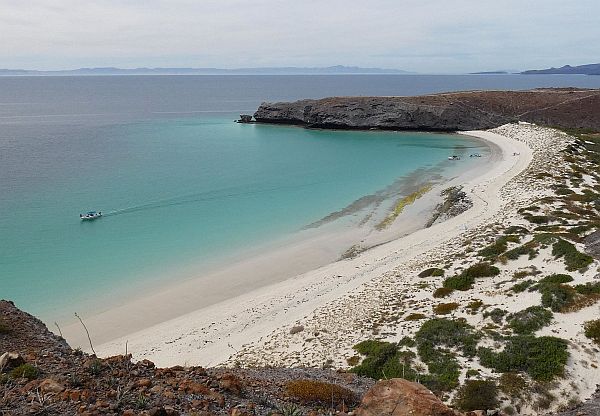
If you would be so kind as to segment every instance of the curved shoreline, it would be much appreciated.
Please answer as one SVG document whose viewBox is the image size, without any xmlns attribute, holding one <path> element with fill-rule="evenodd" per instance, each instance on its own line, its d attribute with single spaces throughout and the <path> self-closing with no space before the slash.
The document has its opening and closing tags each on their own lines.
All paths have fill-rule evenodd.
<svg viewBox="0 0 600 416">
<path fill-rule="evenodd" d="M 261 287 L 245 294 L 231 298 L 95 347 L 100 355 L 122 354 L 126 343 L 136 359 L 148 358 L 162 366 L 187 364 L 216 365 L 224 362 L 246 344 L 258 341 L 275 330 L 288 326 L 330 301 L 350 292 L 376 277 L 393 269 L 404 262 L 460 234 L 466 228 L 475 227 L 490 217 L 500 208 L 497 193 L 500 188 L 529 165 L 533 156 L 532 150 L 524 143 L 491 133 L 478 131 L 466 133 L 487 141 L 500 148 L 502 155 L 490 171 L 484 172 L 471 172 L 471 177 L 462 183 L 466 192 L 473 195 L 473 207 L 461 215 L 389 242 L 376 246 L 352 259 L 338 261 L 280 282 Z M 117 316 L 130 316 L 132 311 L 126 305 L 111 312 Z M 161 308 L 158 294 L 154 302 L 149 303 L 148 307 Z M 515 152 L 520 153 L 519 157 L 508 156 Z"/>
</svg>

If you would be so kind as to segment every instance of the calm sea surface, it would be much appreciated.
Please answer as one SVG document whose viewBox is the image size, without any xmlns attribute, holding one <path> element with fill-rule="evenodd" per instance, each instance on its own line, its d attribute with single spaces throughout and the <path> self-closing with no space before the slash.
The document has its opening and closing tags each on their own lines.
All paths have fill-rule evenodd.
<svg viewBox="0 0 600 416">
<path fill-rule="evenodd" d="M 29 311 L 49 319 L 70 311 L 71 305 L 123 296 L 122 288 L 174 278 L 172 271 L 186 264 L 201 265 L 241 250 L 288 235 L 420 168 L 434 168 L 448 175 L 444 161 L 449 154 L 487 150 L 474 140 L 455 136 L 411 133 L 310 131 L 292 127 L 233 124 L 239 113 L 252 113 L 261 102 L 341 95 L 408 95 L 466 89 L 519 89 L 543 86 L 600 87 L 600 77 L 552 76 L 129 76 L 125 77 L 0 77 L 0 298 L 10 299 Z M 94 222 L 80 223 L 78 213 L 89 210 L 102 210 L 106 217 Z"/>
</svg>

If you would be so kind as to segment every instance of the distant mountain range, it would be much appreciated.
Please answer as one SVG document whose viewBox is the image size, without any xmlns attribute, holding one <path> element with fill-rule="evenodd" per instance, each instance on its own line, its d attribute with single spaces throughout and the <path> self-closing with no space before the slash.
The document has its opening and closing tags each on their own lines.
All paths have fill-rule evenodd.
<svg viewBox="0 0 600 416">
<path fill-rule="evenodd" d="M 127 69 L 111 67 L 89 68 L 82 68 L 71 70 L 41 71 L 36 70 L 10 69 L 0 69 L 0 76 L 20 75 L 39 76 L 58 76 L 81 75 L 305 75 L 354 74 L 409 74 L 410 72 L 395 69 L 367 68 L 337 65 L 328 67 L 280 67 L 246 68 L 229 69 L 213 68 L 137 68 Z"/>
<path fill-rule="evenodd" d="M 600 63 L 596 64 L 591 64 L 576 66 L 565 65 L 565 66 L 558 68 L 553 67 L 548 69 L 538 70 L 530 70 L 521 72 L 521 74 L 531 75 L 544 74 L 573 74 L 596 75 L 600 75 Z"/>
</svg>

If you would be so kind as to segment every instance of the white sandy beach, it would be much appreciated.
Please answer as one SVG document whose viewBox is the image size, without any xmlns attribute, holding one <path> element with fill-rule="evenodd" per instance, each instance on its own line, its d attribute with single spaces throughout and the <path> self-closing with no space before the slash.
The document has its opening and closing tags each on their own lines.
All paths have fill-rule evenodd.
<svg viewBox="0 0 600 416">
<path fill-rule="evenodd" d="M 203 279 L 201 285 L 218 285 L 221 298 L 208 299 L 212 304 L 181 316 L 180 312 L 194 302 L 203 303 L 203 289 L 196 280 L 191 280 L 163 292 L 152 295 L 87 318 L 86 323 L 94 339 L 106 339 L 102 329 L 110 323 L 110 333 L 122 333 L 126 335 L 94 347 L 101 356 L 124 353 L 126 343 L 136 359 L 147 358 L 162 366 L 181 364 L 217 365 L 225 362 L 245 345 L 257 341 L 278 329 L 286 328 L 328 302 L 351 292 L 366 283 L 389 272 L 413 258 L 441 245 L 490 218 L 500 207 L 498 191 L 512 178 L 525 169 L 532 159 L 532 151 L 525 143 L 488 132 L 469 132 L 468 134 L 491 142 L 496 149 L 489 164 L 468 172 L 445 186 L 462 184 L 465 191 L 473 196 L 474 206 L 465 214 L 370 249 L 353 259 L 338 261 L 273 284 L 264 284 L 278 274 L 278 256 L 286 253 L 278 253 L 260 257 L 235 266 L 226 272 L 246 276 L 249 270 L 260 271 L 264 279 L 235 279 L 229 291 L 222 274 L 213 275 L 209 280 Z M 303 247 L 290 247 L 304 259 L 322 256 L 317 242 L 309 240 Z M 86 348 L 86 341 L 79 326 L 74 325 L 63 330 L 71 343 Z M 133 333 L 126 333 L 128 328 L 138 328 L 156 316 L 168 319 Z M 399 223 L 413 214 L 426 204 L 422 201 L 408 208 L 398 219 Z M 440 192 L 438 188 L 429 192 L 432 198 Z M 253 281 L 255 289 L 248 289 L 248 280 Z M 306 260 L 300 260 L 299 267 L 306 267 Z"/>
</svg>

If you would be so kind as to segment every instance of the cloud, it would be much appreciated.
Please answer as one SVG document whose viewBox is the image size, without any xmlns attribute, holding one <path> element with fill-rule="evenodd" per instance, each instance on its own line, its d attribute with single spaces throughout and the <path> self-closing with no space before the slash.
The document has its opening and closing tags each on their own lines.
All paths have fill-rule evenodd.
<svg viewBox="0 0 600 416">
<path fill-rule="evenodd" d="M 594 18 L 600 14 L 600 3 L 595 0 L 568 2 L 553 0 L 505 0 L 501 2 L 486 0 L 422 0 L 418 2 L 402 0 L 372 0 L 368 2 L 352 0 L 255 0 L 251 2 L 239 0 L 111 0 L 97 1 L 75 0 L 34 0 L 26 1 L 0 0 L 0 67 L 21 67 L 47 69 L 87 66 L 192 66 L 196 67 L 309 66 L 340 64 L 397 68 L 428 72 L 448 72 L 586 63 L 600 56 L 600 28 Z"/>
</svg>

